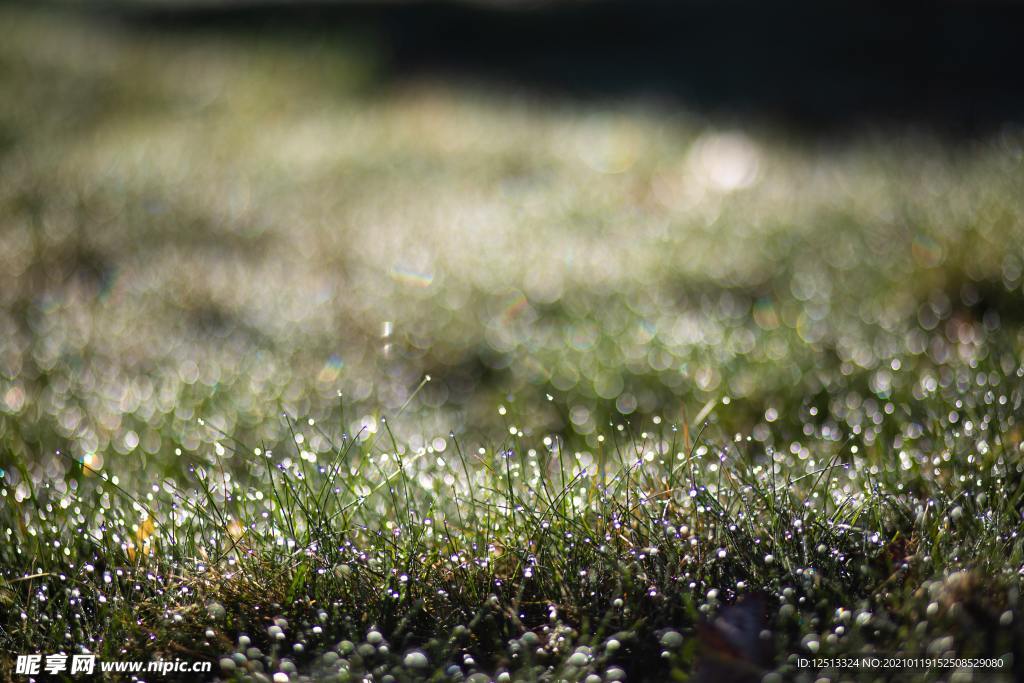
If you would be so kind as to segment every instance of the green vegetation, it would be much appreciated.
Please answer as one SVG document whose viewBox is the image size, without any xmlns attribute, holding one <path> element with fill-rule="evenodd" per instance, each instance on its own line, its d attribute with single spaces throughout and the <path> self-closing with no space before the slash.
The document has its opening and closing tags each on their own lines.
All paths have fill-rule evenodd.
<svg viewBox="0 0 1024 683">
<path fill-rule="evenodd" d="M 12 678 L 15 654 L 94 651 L 102 659 L 210 659 L 224 678 L 407 681 L 683 680 L 692 675 L 728 680 L 972 679 L 970 670 L 855 671 L 799 669 L 796 658 L 891 654 L 921 657 L 1003 657 L 1004 669 L 975 671 L 973 680 L 1024 680 L 1022 404 L 1024 400 L 1024 134 L 1012 127 L 982 140 L 952 142 L 889 129 L 822 142 L 753 126 L 722 126 L 647 102 L 620 105 L 544 100 L 469 84 L 393 80 L 381 85 L 371 42 L 147 28 L 3 6 L 0 70 L 0 678 Z M 753 625 L 724 645 L 715 617 L 735 603 L 751 608 Z"/>
</svg>

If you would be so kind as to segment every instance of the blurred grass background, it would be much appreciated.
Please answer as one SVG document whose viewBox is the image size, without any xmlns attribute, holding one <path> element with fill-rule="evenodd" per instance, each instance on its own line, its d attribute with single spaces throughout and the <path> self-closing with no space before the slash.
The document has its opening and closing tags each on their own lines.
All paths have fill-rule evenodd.
<svg viewBox="0 0 1024 683">
<path fill-rule="evenodd" d="M 878 20 L 870 6 L 844 5 L 833 15 L 803 5 L 711 7 L 548 2 L 525 8 L 499 5 L 60 3 L 0 6 L 6 38 L 0 46 L 0 366 L 4 437 L 19 456 L 59 472 L 58 448 L 122 474 L 175 467 L 174 449 L 196 451 L 214 439 L 196 417 L 253 441 L 280 436 L 278 413 L 315 414 L 343 400 L 363 410 L 351 427 L 400 408 L 427 373 L 433 378 L 416 399 L 414 441 L 455 427 L 482 434 L 493 427 L 495 403 L 512 403 L 532 431 L 557 430 L 596 440 L 598 426 L 623 416 L 663 413 L 682 420 L 712 406 L 724 433 L 748 432 L 767 446 L 849 434 L 867 448 L 927 417 L 915 399 L 982 360 L 1011 371 L 1019 357 L 1022 267 L 1020 94 L 997 73 L 1013 57 L 1012 7 L 946 5 Z M 904 422 L 882 424 L 897 409 Z"/>
</svg>

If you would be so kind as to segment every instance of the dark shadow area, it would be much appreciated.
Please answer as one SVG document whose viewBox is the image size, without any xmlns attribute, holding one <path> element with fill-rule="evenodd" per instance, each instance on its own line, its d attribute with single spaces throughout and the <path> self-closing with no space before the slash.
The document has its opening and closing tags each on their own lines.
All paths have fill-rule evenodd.
<svg viewBox="0 0 1024 683">
<path fill-rule="evenodd" d="M 699 1 L 609 0 L 602 2 L 568 2 L 521 6 L 427 2 L 277 3 L 154 6 L 106 5 L 104 11 L 136 28 L 294 34 L 300 38 L 342 42 L 361 35 L 377 42 L 384 55 L 383 84 L 418 77 L 469 79 L 498 87 L 515 87 L 558 96 L 616 99 L 644 96 L 699 113 L 768 123 L 807 132 L 829 132 L 866 125 L 909 125 L 950 136 L 971 136 L 1024 118 L 1024 89 L 1019 69 L 1024 65 L 1024 6 L 1008 3 L 937 2 L 933 3 Z"/>
</svg>

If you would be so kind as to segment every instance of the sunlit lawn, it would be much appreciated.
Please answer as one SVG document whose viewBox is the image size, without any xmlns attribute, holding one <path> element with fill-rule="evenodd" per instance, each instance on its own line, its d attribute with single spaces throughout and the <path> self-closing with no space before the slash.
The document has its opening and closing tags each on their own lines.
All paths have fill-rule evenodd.
<svg viewBox="0 0 1024 683">
<path fill-rule="evenodd" d="M 758 125 L 720 122 L 650 102 L 554 101 L 492 85 L 381 79 L 372 43 L 149 29 L 4 7 L 0 58 L 0 492 L 0 678 L 9 676 L 15 653 L 92 651 L 107 659 L 213 658 L 217 675 L 359 680 L 672 680 L 700 671 L 709 680 L 814 679 L 839 673 L 796 668 L 796 657 L 896 653 L 918 656 L 1005 657 L 1001 673 L 977 671 L 974 680 L 1024 679 L 1022 414 L 1024 335 L 1024 135 L 1011 127 L 980 140 L 954 142 L 896 129 L 811 139 Z M 754 617 L 737 636 L 726 606 L 738 603 Z M 845 675 L 950 678 L 953 670 Z"/>
</svg>

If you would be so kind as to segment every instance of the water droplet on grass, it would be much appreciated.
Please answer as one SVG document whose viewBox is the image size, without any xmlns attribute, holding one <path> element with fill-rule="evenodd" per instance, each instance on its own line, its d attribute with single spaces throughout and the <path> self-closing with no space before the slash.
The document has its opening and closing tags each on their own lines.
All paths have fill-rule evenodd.
<svg viewBox="0 0 1024 683">
<path fill-rule="evenodd" d="M 428 658 L 423 652 L 414 650 L 406 654 L 403 660 L 404 665 L 409 668 L 416 669 L 426 668 L 429 664 Z"/>
</svg>

